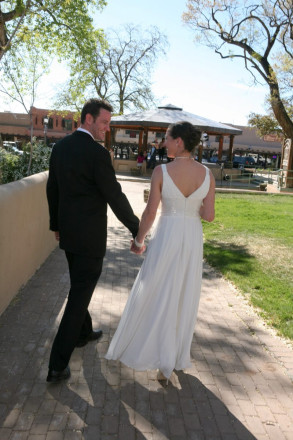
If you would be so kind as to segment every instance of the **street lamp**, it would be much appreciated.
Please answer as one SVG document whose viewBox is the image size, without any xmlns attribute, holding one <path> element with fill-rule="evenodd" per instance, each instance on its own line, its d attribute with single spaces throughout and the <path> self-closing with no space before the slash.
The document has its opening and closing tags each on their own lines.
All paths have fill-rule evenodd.
<svg viewBox="0 0 293 440">
<path fill-rule="evenodd" d="M 44 127 L 44 142 L 46 146 L 47 140 L 47 130 L 49 119 L 46 115 L 43 119 Z"/>
</svg>

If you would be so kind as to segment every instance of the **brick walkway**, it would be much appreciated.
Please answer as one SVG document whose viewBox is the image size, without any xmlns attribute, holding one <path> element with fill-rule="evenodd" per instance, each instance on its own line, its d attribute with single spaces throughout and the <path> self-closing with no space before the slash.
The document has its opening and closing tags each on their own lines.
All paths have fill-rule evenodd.
<svg viewBox="0 0 293 440">
<path fill-rule="evenodd" d="M 72 376 L 66 384 L 48 385 L 45 381 L 51 344 L 65 303 L 69 283 L 66 263 L 63 253 L 57 248 L 23 289 L 0 318 L 0 440 L 125 440 L 140 439 L 157 440 L 161 439 L 184 440 L 293 440 L 293 351 L 285 342 L 273 335 L 236 291 L 205 264 L 202 294 L 197 324 L 192 346 L 193 367 L 184 373 L 177 372 L 166 389 L 157 382 L 155 372 L 136 372 L 116 362 L 107 362 L 103 357 L 118 322 L 131 286 L 143 258 L 129 253 L 129 234 L 110 212 L 108 249 L 103 274 L 91 303 L 91 310 L 95 325 L 103 327 L 104 335 L 100 343 L 76 349 L 70 362 Z M 138 216 L 144 208 L 143 189 L 148 187 L 148 183 L 123 181 L 122 184 Z"/>
</svg>

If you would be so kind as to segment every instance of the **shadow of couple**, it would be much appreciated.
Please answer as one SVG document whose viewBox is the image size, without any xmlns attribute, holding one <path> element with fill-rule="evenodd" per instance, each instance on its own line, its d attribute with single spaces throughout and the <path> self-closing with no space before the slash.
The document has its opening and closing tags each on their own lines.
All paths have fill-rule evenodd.
<svg viewBox="0 0 293 440">
<path fill-rule="evenodd" d="M 193 375 L 179 371 L 174 372 L 171 380 L 167 386 L 156 379 L 156 372 L 143 373 L 135 371 L 117 362 L 110 362 L 92 355 L 93 363 L 83 364 L 83 376 L 79 375 L 80 370 L 73 371 L 71 380 L 67 383 L 49 386 L 47 390 L 58 403 L 60 412 L 67 411 L 68 415 L 66 429 L 80 433 L 82 439 L 87 440 L 125 439 L 129 440 L 146 439 L 178 439 L 187 440 L 225 439 L 257 440 L 238 418 L 231 413 L 222 401 Z M 58 414 L 58 407 L 53 417 L 53 423 Z"/>
</svg>

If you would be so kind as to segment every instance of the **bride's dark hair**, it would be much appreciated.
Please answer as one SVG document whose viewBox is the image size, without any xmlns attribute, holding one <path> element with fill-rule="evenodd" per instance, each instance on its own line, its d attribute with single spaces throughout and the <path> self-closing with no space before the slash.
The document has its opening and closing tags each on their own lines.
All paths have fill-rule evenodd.
<svg viewBox="0 0 293 440">
<path fill-rule="evenodd" d="M 183 140 L 185 149 L 191 152 L 193 151 L 200 141 L 201 137 L 201 132 L 195 128 L 192 124 L 188 122 L 182 121 L 183 122 L 178 122 L 170 125 L 168 128 L 169 134 L 171 135 L 173 139 L 177 139 L 179 137 Z"/>
</svg>

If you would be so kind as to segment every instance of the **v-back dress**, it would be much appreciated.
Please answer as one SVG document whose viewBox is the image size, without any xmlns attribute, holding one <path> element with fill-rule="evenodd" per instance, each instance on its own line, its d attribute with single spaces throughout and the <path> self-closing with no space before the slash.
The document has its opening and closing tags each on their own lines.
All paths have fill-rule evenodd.
<svg viewBox="0 0 293 440">
<path fill-rule="evenodd" d="M 161 202 L 161 215 L 150 241 L 145 258 L 133 286 L 117 329 L 113 337 L 106 355 L 106 359 L 119 360 L 126 365 L 139 371 L 160 369 L 166 378 L 171 376 L 173 369 L 181 370 L 190 367 L 190 350 L 197 314 L 200 296 L 202 275 L 203 241 L 202 226 L 199 211 L 203 200 L 209 191 L 210 181 L 209 171 L 206 167 L 206 173 L 203 183 L 190 195 L 186 198 L 177 187 L 168 173 L 166 165 L 162 165 L 163 179 Z"/>
</svg>

